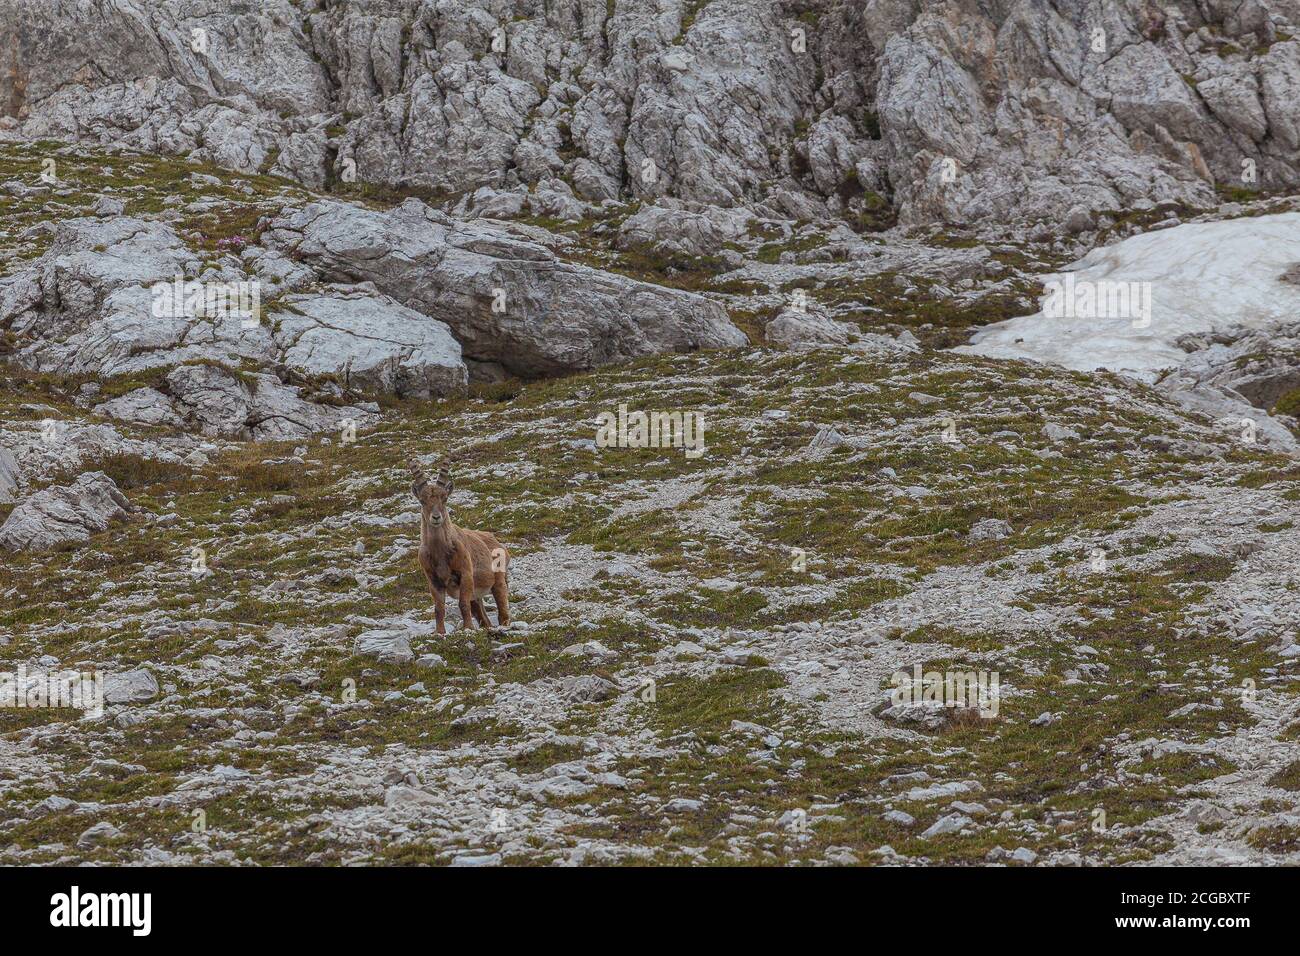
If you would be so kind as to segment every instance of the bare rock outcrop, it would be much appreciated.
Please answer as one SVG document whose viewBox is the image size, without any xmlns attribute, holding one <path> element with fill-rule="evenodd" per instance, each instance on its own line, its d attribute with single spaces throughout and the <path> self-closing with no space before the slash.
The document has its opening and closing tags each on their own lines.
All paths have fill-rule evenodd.
<svg viewBox="0 0 1300 956">
<path fill-rule="evenodd" d="M 387 297 L 363 289 L 335 287 L 321 293 L 286 296 L 280 303 L 281 311 L 273 309 L 268 314 L 282 364 L 312 376 L 328 376 L 366 392 L 422 397 L 463 393 L 468 383 L 460 345 L 443 322 L 402 306 Z"/>
<path fill-rule="evenodd" d="M 105 531 L 114 523 L 127 519 L 132 506 L 110 478 L 101 471 L 82 474 L 73 484 L 50 488 L 37 492 L 14 508 L 0 529 L 0 547 L 12 551 L 47 551 L 65 544 L 81 543 L 89 540 L 92 534 Z"/>
<path fill-rule="evenodd" d="M 122 421 L 195 429 L 212 436 L 265 439 L 302 437 L 316 431 L 337 429 L 343 420 L 364 421 L 370 411 L 340 402 L 343 388 L 418 398 L 463 393 L 469 376 L 458 344 L 444 323 L 405 307 L 369 287 L 323 287 L 311 293 L 277 297 L 265 316 L 260 311 L 262 280 L 246 274 L 236 256 L 224 256 L 221 268 L 203 267 L 170 224 L 120 216 L 114 219 L 73 219 L 58 225 L 51 249 L 8 282 L 0 298 L 0 322 L 7 322 L 20 345 L 11 359 L 35 371 L 108 377 L 171 369 L 159 386 L 140 388 L 100 404 L 99 412 Z M 251 320 L 231 311 L 208 309 L 202 301 L 208 289 L 241 285 L 257 289 Z M 317 402 L 287 376 L 332 382 L 327 403 Z M 193 301 L 174 289 L 183 281 L 200 293 Z"/>
<path fill-rule="evenodd" d="M 307 264 L 327 278 L 350 282 L 369 282 L 381 292 L 449 326 L 469 359 L 497 363 L 516 375 L 532 377 L 576 371 L 656 353 L 744 345 L 747 340 L 717 303 L 698 295 L 638 281 L 561 260 L 547 248 L 481 222 L 463 224 L 413 199 L 386 213 L 326 199 L 288 212 L 270 224 L 265 243 Z"/>
<path fill-rule="evenodd" d="M 16 0 L 0 11 L 0 110 L 25 138 L 72 138 L 194 156 L 240 170 L 277 172 L 316 187 L 346 177 L 449 194 L 524 189 L 562 218 L 580 215 L 583 201 L 674 198 L 720 206 L 759 205 L 791 216 L 843 215 L 852 220 L 886 200 L 904 222 L 1042 217 L 1061 222 L 1070 209 L 1117 210 L 1137 199 L 1206 204 L 1217 185 L 1278 188 L 1300 184 L 1300 12 L 1292 0 L 1099 0 L 957 4 L 941 0 L 812 0 L 794 5 L 745 0 L 558 1 L 541 7 L 484 0 L 271 0 L 251 6 L 192 1 L 142 5 L 129 0 Z"/>
</svg>

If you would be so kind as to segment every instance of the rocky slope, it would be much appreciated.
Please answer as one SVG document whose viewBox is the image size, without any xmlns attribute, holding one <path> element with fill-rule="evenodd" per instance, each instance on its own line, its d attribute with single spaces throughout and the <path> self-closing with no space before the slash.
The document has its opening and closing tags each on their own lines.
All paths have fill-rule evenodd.
<svg viewBox="0 0 1300 956">
<path fill-rule="evenodd" d="M 1293 0 L 1011 0 L 647 0 L 277 0 L 256 4 L 198 0 L 141 5 L 127 0 L 14 0 L 0 14 L 0 113 L 24 135 L 123 143 L 155 151 L 192 154 L 244 172 L 269 171 L 318 187 L 337 181 L 415 188 L 482 207 L 525 203 L 539 214 L 576 217 L 585 206 L 617 198 L 749 207 L 787 218 L 842 217 L 869 229 L 891 220 L 1039 218 L 1074 232 L 1091 231 L 1096 214 L 1152 201 L 1209 202 L 1214 186 L 1279 189 L 1300 183 L 1300 6 Z"/>
<path fill-rule="evenodd" d="M 6 862 L 694 862 L 1300 862 L 1295 766 L 1299 709 L 1294 578 L 1299 477 L 1294 463 L 1129 381 L 884 345 L 787 353 L 747 350 L 665 358 L 478 399 L 408 401 L 354 444 L 226 445 L 205 464 L 150 465 L 124 454 L 87 464 L 113 475 L 136 507 L 125 525 L 74 550 L 7 555 L 0 569 L 5 660 L 40 667 L 103 666 L 138 690 L 111 699 L 104 719 L 73 720 L 61 711 L 6 711 L 0 856 Z M 437 637 L 413 555 L 419 524 L 404 463 L 457 462 L 456 520 L 497 532 L 516 553 L 513 627 Z M 1000 713 L 987 721 L 889 707 L 889 675 L 915 666 L 999 672 Z M 618 406 L 661 408 L 665 394 L 705 415 L 707 453 L 595 448 L 595 416 Z M 28 390 L 8 383 L 0 410 L 19 433 L 47 414 L 79 430 L 95 420 L 54 387 L 34 414 Z M 166 434 L 152 427 L 114 426 L 145 444 Z"/>
<path fill-rule="evenodd" d="M 0 654 L 11 669 L 103 668 L 111 693 L 102 719 L 53 709 L 0 711 L 5 862 L 591 862 L 902 863 L 1297 862 L 1296 737 L 1300 716 L 1294 588 L 1296 499 L 1287 336 L 1243 329 L 1190 343 L 1173 385 L 938 350 L 1005 308 L 1030 311 L 1030 276 L 1057 261 L 1040 244 L 929 231 L 868 242 L 850 232 L 760 220 L 722 262 L 653 260 L 604 239 L 636 216 L 550 233 L 527 221 L 454 222 L 411 200 L 395 209 L 347 204 L 333 214 L 354 228 L 315 233 L 330 202 L 286 183 L 183 162 L 37 143 L 3 151 L 8 365 L 0 387 L 9 504 L 0 504 Z M 360 361 L 426 328 L 451 328 L 433 316 L 444 258 L 414 256 L 422 228 L 473 236 L 464 255 L 635 284 L 735 319 L 763 344 L 646 359 L 550 381 L 480 380 L 446 397 L 399 385 L 423 350 L 399 351 L 406 364 Z M 515 553 L 513 627 L 438 637 L 413 554 L 419 523 L 404 464 L 455 461 L 457 521 L 497 532 Z M 273 324 L 219 336 L 197 315 L 163 338 L 118 298 L 191 258 L 216 275 L 281 277 Z M 914 667 L 998 672 L 1002 686 L 997 717 L 892 705 L 890 675 Z M 598 448 L 595 419 L 623 405 L 703 414 L 705 451 Z M 1249 435 L 1208 396 L 1228 382 L 1259 423 Z M 1275 200 L 1203 215 L 1277 214 L 1291 202 Z M 290 394 L 289 417 L 260 418 L 260 403 Z M 59 157 L 61 182 L 40 186 L 41 157 Z M 389 275 L 399 266 L 432 278 L 407 285 Z M 501 256 L 516 241 L 537 258 Z"/>
<path fill-rule="evenodd" d="M 1291 313 L 1300 266 L 1300 45 L 1296 2 L 912 2 L 279 0 L 266 3 L 15 0 L 0 16 L 0 672 L 103 669 L 106 713 L 0 708 L 0 863 L 183 863 L 1263 863 L 1300 863 L 1300 602 L 1296 601 L 1300 332 Z M 405 466 L 454 463 L 456 521 L 495 532 L 512 550 L 513 626 L 437 637 L 413 550 L 420 530 Z M 1051 319 L 1036 298 L 1067 267 L 1076 280 L 1147 284 L 1151 318 Z M 997 713 L 898 703 L 889 678 L 910 669 L 998 674 Z M 701 415 L 703 452 L 600 445 L 598 419 L 622 408 Z"/>
</svg>

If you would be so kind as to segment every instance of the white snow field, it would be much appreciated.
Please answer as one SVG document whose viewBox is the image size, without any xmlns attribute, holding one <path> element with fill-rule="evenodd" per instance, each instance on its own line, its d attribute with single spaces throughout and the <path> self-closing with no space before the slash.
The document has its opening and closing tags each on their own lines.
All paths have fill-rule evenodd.
<svg viewBox="0 0 1300 956">
<path fill-rule="evenodd" d="M 1135 236 L 1111 246 L 1095 249 L 1065 272 L 1045 278 L 1044 311 L 987 326 L 956 351 L 995 357 L 1026 358 L 1084 371 L 1105 368 L 1147 380 L 1185 360 L 1187 354 L 1173 343 L 1184 334 L 1234 326 L 1264 328 L 1300 318 L 1300 212 L 1184 225 Z M 1280 279 L 1291 268 L 1292 282 Z"/>
</svg>

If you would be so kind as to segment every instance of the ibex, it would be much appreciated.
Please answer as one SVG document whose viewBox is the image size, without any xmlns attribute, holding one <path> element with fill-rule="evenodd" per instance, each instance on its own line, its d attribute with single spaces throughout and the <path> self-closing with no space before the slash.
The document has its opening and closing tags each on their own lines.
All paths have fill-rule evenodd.
<svg viewBox="0 0 1300 956">
<path fill-rule="evenodd" d="M 437 481 L 430 483 L 417 466 L 412 464 L 410 469 L 414 477 L 413 492 L 421 504 L 421 542 L 417 556 L 435 602 L 437 634 L 445 635 L 445 598 L 449 592 L 458 602 L 465 629 L 472 627 L 471 613 L 483 628 L 491 627 L 481 599 L 490 592 L 495 599 L 499 627 L 509 626 L 508 579 L 509 553 L 491 533 L 458 528 L 450 519 L 446 503 L 454 485 L 447 468 L 441 468 Z"/>
</svg>

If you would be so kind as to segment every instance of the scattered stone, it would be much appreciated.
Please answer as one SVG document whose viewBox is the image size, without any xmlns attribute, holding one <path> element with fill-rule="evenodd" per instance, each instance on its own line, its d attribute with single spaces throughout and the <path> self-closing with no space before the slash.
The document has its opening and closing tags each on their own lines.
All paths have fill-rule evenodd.
<svg viewBox="0 0 1300 956">
<path fill-rule="evenodd" d="M 663 808 L 666 812 L 675 813 L 692 813 L 700 811 L 703 807 L 703 802 L 696 799 L 678 797 L 670 800 L 664 804 Z"/>
<path fill-rule="evenodd" d="M 77 847 L 84 849 L 88 849 L 103 845 L 122 835 L 120 830 L 107 821 L 103 821 L 85 830 L 77 839 Z"/>
<path fill-rule="evenodd" d="M 939 836 L 958 832 L 973 823 L 972 819 L 960 813 L 953 813 L 942 817 L 920 834 L 921 838 L 928 839 Z"/>
<path fill-rule="evenodd" d="M 105 701 L 110 704 L 124 704 L 139 703 L 151 700 L 159 694 L 159 687 L 156 679 L 152 673 L 144 668 L 130 671 L 117 673 L 111 672 L 105 674 L 103 688 Z"/>
<path fill-rule="evenodd" d="M 975 523 L 969 532 L 968 539 L 973 542 L 1000 540 L 1010 536 L 1014 533 L 1011 525 L 1003 519 L 985 518 Z"/>
<path fill-rule="evenodd" d="M 564 656 L 586 657 L 599 661 L 609 661 L 617 658 L 618 654 L 598 641 L 593 640 L 567 646 L 559 652 Z"/>
<path fill-rule="evenodd" d="M 390 787 L 385 793 L 384 801 L 385 807 L 400 807 L 404 806 L 436 804 L 440 802 L 438 796 L 415 787 L 404 784 Z"/>
<path fill-rule="evenodd" d="M 1071 428 L 1054 423 L 1048 423 L 1042 428 L 1042 433 L 1049 441 L 1056 442 L 1079 440 L 1081 436 L 1078 432 Z"/>
<path fill-rule="evenodd" d="M 354 646 L 354 653 L 359 655 L 373 657 L 385 663 L 396 664 L 405 664 L 414 660 L 415 656 L 410 646 L 407 632 L 399 629 L 377 629 L 364 632 L 357 637 Z"/>
</svg>

